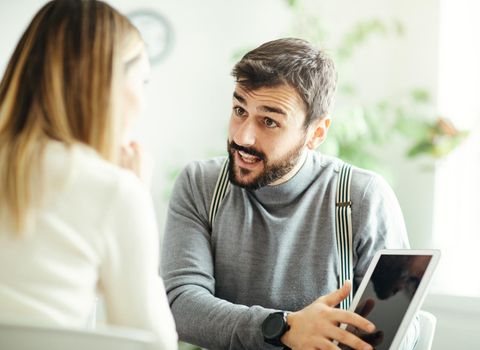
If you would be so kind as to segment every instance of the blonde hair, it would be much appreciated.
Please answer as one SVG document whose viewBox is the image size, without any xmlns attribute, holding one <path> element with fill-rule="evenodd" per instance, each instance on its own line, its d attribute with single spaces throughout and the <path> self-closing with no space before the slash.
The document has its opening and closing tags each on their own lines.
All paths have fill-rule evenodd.
<svg viewBox="0 0 480 350">
<path fill-rule="evenodd" d="M 31 181 L 39 166 L 46 143 L 50 140 L 59 141 L 68 146 L 79 143 L 90 146 L 108 161 L 116 162 L 121 123 L 115 111 L 118 82 L 122 80 L 125 69 L 122 62 L 136 42 L 141 42 L 140 35 L 127 18 L 105 3 L 95 0 L 53 0 L 40 9 L 22 36 L 9 62 L 0 86 L 0 191 L 4 207 L 12 219 L 14 231 L 21 233 L 25 228 L 26 222 L 36 203 L 33 198 Z"/>
</svg>

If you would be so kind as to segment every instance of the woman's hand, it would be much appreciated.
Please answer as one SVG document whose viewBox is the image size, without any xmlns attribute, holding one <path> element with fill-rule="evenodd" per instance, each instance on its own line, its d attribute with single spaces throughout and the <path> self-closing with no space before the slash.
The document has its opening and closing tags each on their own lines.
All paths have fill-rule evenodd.
<svg viewBox="0 0 480 350">
<path fill-rule="evenodd" d="M 135 141 L 132 141 L 125 145 L 122 145 L 120 153 L 120 166 L 126 169 L 133 171 L 145 185 L 148 189 L 150 187 L 153 173 L 153 159 L 150 154 L 146 153 L 142 147 Z"/>
</svg>

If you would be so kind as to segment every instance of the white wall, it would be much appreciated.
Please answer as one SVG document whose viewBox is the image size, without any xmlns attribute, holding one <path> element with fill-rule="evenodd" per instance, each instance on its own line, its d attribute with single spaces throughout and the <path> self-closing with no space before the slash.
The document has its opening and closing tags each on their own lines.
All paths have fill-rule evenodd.
<svg viewBox="0 0 480 350">
<path fill-rule="evenodd" d="M 229 116 L 232 91 L 232 80 L 230 73 L 233 63 L 232 57 L 234 52 L 246 48 L 253 48 L 261 43 L 278 37 L 285 32 L 289 13 L 281 1 L 267 0 L 259 2 L 251 0 L 240 3 L 217 0 L 182 0 L 178 1 L 117 0 L 108 2 L 124 13 L 145 8 L 158 10 L 171 22 L 174 33 L 174 45 L 170 56 L 160 64 L 152 67 L 152 75 L 148 89 L 149 105 L 144 116 L 140 121 L 136 133 L 153 153 L 156 165 L 153 189 L 160 225 L 162 226 L 166 209 L 165 188 L 172 187 L 167 174 L 176 168 L 181 168 L 190 160 L 203 158 L 212 154 L 223 154 L 226 144 L 226 129 Z M 13 2 L 0 2 L 0 30 L 2 30 L 2 39 L 0 43 L 0 68 L 2 72 L 17 41 L 33 15 L 45 1 L 33 0 L 20 0 Z"/>
<path fill-rule="evenodd" d="M 283 0 L 246 1 L 202 0 L 155 1 L 151 0 L 113 0 L 111 4 L 126 13 L 141 8 L 156 9 L 166 16 L 172 24 L 175 36 L 173 49 L 166 61 L 153 67 L 149 93 L 149 107 L 136 132 L 152 151 L 156 160 L 156 171 L 153 189 L 160 225 L 163 225 L 166 208 L 165 188 L 170 188 L 169 172 L 182 167 L 188 161 L 224 152 L 232 88 L 231 68 L 233 64 L 232 54 L 239 49 L 254 47 L 262 42 L 289 34 L 291 16 Z M 358 21 L 375 18 L 387 22 L 397 19 L 403 22 L 406 28 L 405 36 L 400 38 L 373 38 L 354 55 L 351 65 L 339 72 L 339 78 L 355 81 L 360 88 L 362 98 L 367 101 L 399 95 L 415 86 L 426 87 L 436 96 L 437 0 L 409 1 L 391 0 L 369 0 L 354 2 L 348 0 L 328 1 L 308 0 L 306 6 L 310 12 L 319 14 L 329 34 L 324 46 L 328 49 L 337 45 L 340 37 Z M 395 145 L 384 156 L 390 162 L 397 164 L 395 189 L 404 210 L 413 246 L 426 246 L 431 228 L 432 174 L 418 172 L 417 165 L 405 161 Z M 20 34 L 34 13 L 44 1 L 36 0 L 20 0 L 0 3 L 0 29 L 3 37 L 0 46 L 0 69 L 3 69 Z"/>
</svg>

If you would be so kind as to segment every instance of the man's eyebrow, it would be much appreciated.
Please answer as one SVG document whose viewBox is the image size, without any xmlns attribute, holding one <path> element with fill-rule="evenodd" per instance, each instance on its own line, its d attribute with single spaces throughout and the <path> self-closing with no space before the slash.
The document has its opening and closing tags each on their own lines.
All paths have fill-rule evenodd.
<svg viewBox="0 0 480 350">
<path fill-rule="evenodd" d="M 287 113 L 282 109 L 277 107 L 267 106 L 261 106 L 259 109 L 260 111 L 270 113 L 274 113 L 282 115 L 286 117 L 287 115 Z"/>
<path fill-rule="evenodd" d="M 262 112 L 279 114 L 285 117 L 289 116 L 288 115 L 284 110 L 278 107 L 268 106 L 265 105 L 258 108 Z M 246 99 L 234 90 L 233 97 L 236 99 L 241 103 L 246 105 Z"/>
<path fill-rule="evenodd" d="M 233 97 L 239 101 L 240 103 L 245 104 L 246 104 L 246 99 L 240 95 L 235 91 L 233 93 Z"/>
</svg>

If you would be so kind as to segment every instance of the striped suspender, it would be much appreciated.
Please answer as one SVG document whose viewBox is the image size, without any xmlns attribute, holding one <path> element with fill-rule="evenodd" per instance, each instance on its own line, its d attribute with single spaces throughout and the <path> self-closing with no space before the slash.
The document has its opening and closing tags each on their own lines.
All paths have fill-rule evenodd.
<svg viewBox="0 0 480 350">
<path fill-rule="evenodd" d="M 210 206 L 209 215 L 209 219 L 210 227 L 212 227 L 214 222 L 217 211 L 230 186 L 230 182 L 228 178 L 228 170 L 229 158 L 227 157 L 222 165 L 215 187 L 214 192 Z"/>
<path fill-rule="evenodd" d="M 337 184 L 336 199 L 336 237 L 339 260 L 338 271 L 340 288 L 347 279 L 353 282 L 353 255 L 351 207 L 352 203 L 350 197 L 351 173 L 351 165 L 344 163 L 341 168 Z M 229 188 L 230 184 L 228 177 L 228 168 L 229 160 L 227 157 L 221 168 L 214 190 L 209 212 L 209 222 L 212 227 L 219 207 Z M 340 303 L 340 308 L 344 309 L 348 309 L 352 300 L 352 291 L 349 297 Z"/>
<path fill-rule="evenodd" d="M 349 280 L 353 282 L 352 251 L 353 247 L 352 238 L 352 227 L 351 208 L 352 204 L 350 196 L 351 174 L 351 165 L 344 163 L 341 168 L 338 181 L 337 181 L 336 204 L 336 231 L 337 245 L 339 260 L 338 270 L 339 278 L 339 288 L 344 285 L 345 280 Z M 348 298 L 344 299 L 340 304 L 340 309 L 348 309 L 352 300 L 352 291 Z"/>
</svg>

